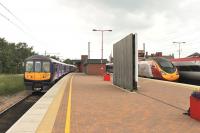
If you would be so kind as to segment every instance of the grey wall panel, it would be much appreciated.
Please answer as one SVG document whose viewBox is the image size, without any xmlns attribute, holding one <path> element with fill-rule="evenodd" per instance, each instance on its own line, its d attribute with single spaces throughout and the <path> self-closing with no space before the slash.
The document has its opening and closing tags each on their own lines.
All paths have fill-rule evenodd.
<svg viewBox="0 0 200 133">
<path fill-rule="evenodd" d="M 129 35 L 118 42 L 114 44 L 113 49 L 114 64 L 113 83 L 114 84 L 121 87 L 129 90 L 132 91 L 135 89 L 137 89 L 137 77 L 138 77 L 137 73 L 136 69 L 137 70 L 137 48 L 136 35 L 131 34 Z"/>
</svg>

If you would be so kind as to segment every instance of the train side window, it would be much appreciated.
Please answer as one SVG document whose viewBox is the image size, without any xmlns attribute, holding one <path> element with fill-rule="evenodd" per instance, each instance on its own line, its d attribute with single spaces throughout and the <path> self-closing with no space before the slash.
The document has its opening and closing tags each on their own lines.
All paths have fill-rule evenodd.
<svg viewBox="0 0 200 133">
<path fill-rule="evenodd" d="M 50 72 L 50 62 L 43 62 L 42 68 L 43 72 Z"/>
<path fill-rule="evenodd" d="M 63 74 L 64 69 L 63 65 L 61 65 L 61 71 Z"/>
<path fill-rule="evenodd" d="M 25 67 L 26 71 L 27 72 L 33 72 L 33 61 L 27 61 L 26 64 L 26 69 Z"/>
<path fill-rule="evenodd" d="M 57 66 L 58 65 L 54 64 L 54 72 L 57 72 Z"/>
<path fill-rule="evenodd" d="M 198 66 L 191 66 L 192 71 L 200 71 L 200 67 Z"/>
<path fill-rule="evenodd" d="M 181 71 L 192 71 L 192 67 L 190 66 L 180 66 L 177 68 Z"/>
<path fill-rule="evenodd" d="M 35 64 L 35 72 L 41 72 L 41 62 L 40 61 L 36 61 Z"/>
<path fill-rule="evenodd" d="M 66 72 L 66 66 L 64 66 L 64 72 Z"/>
</svg>

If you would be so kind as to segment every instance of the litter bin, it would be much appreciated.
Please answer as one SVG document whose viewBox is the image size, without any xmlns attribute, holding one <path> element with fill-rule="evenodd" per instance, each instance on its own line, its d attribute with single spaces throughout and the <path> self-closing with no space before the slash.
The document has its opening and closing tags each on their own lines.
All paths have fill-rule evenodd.
<svg viewBox="0 0 200 133">
<path fill-rule="evenodd" d="M 192 118 L 200 121 L 200 99 L 197 98 L 193 96 L 190 96 L 190 115 Z"/>
<path fill-rule="evenodd" d="M 110 81 L 110 74 L 108 73 L 107 72 L 104 76 L 104 81 Z"/>
</svg>

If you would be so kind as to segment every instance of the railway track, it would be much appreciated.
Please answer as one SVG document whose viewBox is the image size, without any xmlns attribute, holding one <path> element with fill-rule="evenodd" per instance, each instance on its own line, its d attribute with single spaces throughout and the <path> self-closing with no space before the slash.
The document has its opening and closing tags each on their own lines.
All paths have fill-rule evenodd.
<svg viewBox="0 0 200 133">
<path fill-rule="evenodd" d="M 0 113 L 0 133 L 4 133 L 5 132 L 20 118 L 28 109 L 32 107 L 33 104 L 37 102 L 44 93 L 33 93 L 31 94 L 25 98 L 9 108 L 4 111 Z"/>
</svg>

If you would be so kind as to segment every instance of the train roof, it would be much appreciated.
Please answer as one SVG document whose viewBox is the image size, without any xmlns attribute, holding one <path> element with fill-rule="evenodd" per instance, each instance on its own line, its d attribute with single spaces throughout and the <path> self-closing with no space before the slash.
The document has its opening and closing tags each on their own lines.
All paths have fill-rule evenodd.
<svg viewBox="0 0 200 133">
<path fill-rule="evenodd" d="M 75 65 L 70 64 L 66 64 L 66 65 L 76 67 L 77 69 L 77 66 Z M 65 64 L 65 63 L 64 62 L 64 64 Z"/>
<path fill-rule="evenodd" d="M 25 59 L 25 61 L 32 60 L 38 60 L 49 61 L 59 63 L 63 63 L 61 62 L 60 62 L 52 58 L 46 56 L 40 55 L 35 55 L 31 56 Z"/>
<path fill-rule="evenodd" d="M 73 66 L 75 65 L 72 65 L 61 62 L 49 57 L 41 55 L 34 55 L 32 56 L 31 56 L 25 59 L 25 61 L 34 60 L 40 60 L 45 61 L 49 61 L 53 63 L 56 63 L 64 65 Z"/>
<path fill-rule="evenodd" d="M 169 59 L 162 57 L 150 57 L 152 58 L 148 58 L 144 60 L 141 61 L 153 61 L 151 60 L 157 61 L 162 60 L 171 61 Z"/>
<path fill-rule="evenodd" d="M 189 57 L 185 58 L 180 58 L 174 59 L 170 59 L 170 61 L 175 62 L 179 62 L 192 61 L 200 61 L 200 57 Z"/>
</svg>

